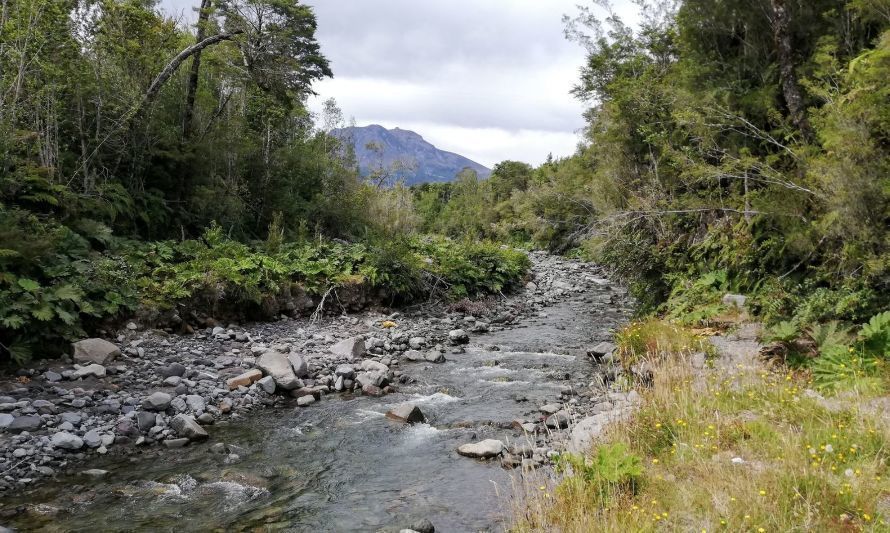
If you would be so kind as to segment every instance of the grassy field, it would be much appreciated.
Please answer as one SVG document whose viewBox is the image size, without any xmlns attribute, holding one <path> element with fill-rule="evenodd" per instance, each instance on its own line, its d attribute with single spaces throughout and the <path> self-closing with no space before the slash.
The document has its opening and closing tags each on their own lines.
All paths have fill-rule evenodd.
<svg viewBox="0 0 890 533">
<path fill-rule="evenodd" d="M 652 385 L 639 388 L 645 403 L 631 420 L 611 428 L 604 440 L 585 457 L 564 457 L 564 474 L 557 483 L 528 484 L 525 500 L 516 515 L 515 531 L 730 531 L 737 532 L 890 531 L 890 483 L 887 478 L 890 399 L 879 394 L 848 390 L 830 398 L 817 392 L 808 373 L 761 365 L 728 365 L 718 356 L 698 371 L 689 362 L 692 332 L 662 324 L 634 324 L 617 336 L 624 350 L 646 348 L 651 357 L 643 357 L 655 372 Z"/>
</svg>

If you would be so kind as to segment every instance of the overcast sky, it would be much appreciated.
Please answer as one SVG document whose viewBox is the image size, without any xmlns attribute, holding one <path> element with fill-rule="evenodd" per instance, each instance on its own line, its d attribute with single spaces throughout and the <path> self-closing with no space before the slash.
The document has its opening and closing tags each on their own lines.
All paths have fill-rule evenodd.
<svg viewBox="0 0 890 533">
<path fill-rule="evenodd" d="M 488 166 L 509 158 L 539 164 L 551 152 L 556 156 L 572 155 L 578 142 L 584 106 L 569 95 L 585 56 L 578 44 L 565 41 L 561 15 L 576 13 L 575 5 L 589 0 L 305 0 L 316 10 L 319 27 L 317 37 L 334 70 L 334 78 L 317 84 L 314 89 L 320 94 L 310 102 L 314 110 L 320 109 L 320 102 L 333 96 L 347 117 L 353 117 L 358 125 L 376 124 L 413 130 L 438 147 L 461 154 Z M 192 8 L 198 0 L 161 0 L 162 7 L 171 13 L 193 19 Z M 620 12 L 632 17 L 629 0 L 614 1 Z"/>
</svg>

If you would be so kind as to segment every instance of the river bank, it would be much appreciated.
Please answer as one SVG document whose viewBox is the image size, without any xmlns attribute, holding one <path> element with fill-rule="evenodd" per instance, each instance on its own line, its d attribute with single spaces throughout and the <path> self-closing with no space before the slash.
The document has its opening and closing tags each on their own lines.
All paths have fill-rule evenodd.
<svg viewBox="0 0 890 533">
<path fill-rule="evenodd" d="M 491 476 L 492 465 L 535 467 L 549 461 L 549 456 L 573 443 L 569 423 L 629 407 L 634 396 L 608 395 L 603 374 L 588 353 L 626 319 L 630 304 L 623 289 L 610 285 L 597 267 L 533 253 L 532 279 L 522 293 L 489 305 L 467 305 L 459 309 L 421 309 L 390 314 L 370 313 L 319 320 L 290 320 L 176 337 L 128 329 L 117 340 L 123 355 L 105 365 L 105 377 L 89 376 L 71 381 L 73 367 L 36 367 L 26 380 L 4 382 L 14 417 L 39 417 L 43 423 L 34 431 L 2 434 L 4 482 L 17 493 L 4 506 L 4 520 L 20 524 L 70 511 L 57 500 L 65 486 L 94 487 L 120 481 L 121 464 L 133 465 L 145 477 L 145 462 L 156 456 L 175 464 L 179 458 L 215 461 L 215 466 L 264 460 L 263 454 L 237 442 L 262 419 L 271 424 L 265 415 L 299 420 L 321 416 L 327 419 L 312 430 L 342 432 L 337 426 L 347 419 L 373 418 L 406 401 L 417 405 L 428 422 L 409 430 L 447 434 L 448 450 L 443 450 L 445 465 L 459 461 L 476 470 L 475 460 L 457 457 L 456 448 L 488 439 L 505 443 L 494 461 L 484 462 L 474 475 Z M 265 359 L 270 351 L 288 358 L 293 377 L 286 369 L 277 374 Z M 267 377 L 241 388 L 228 380 L 242 379 L 259 364 Z M 471 516 L 469 524 L 491 524 L 491 517 Z M 60 446 L 60 432 L 70 435 L 68 447 Z"/>
</svg>

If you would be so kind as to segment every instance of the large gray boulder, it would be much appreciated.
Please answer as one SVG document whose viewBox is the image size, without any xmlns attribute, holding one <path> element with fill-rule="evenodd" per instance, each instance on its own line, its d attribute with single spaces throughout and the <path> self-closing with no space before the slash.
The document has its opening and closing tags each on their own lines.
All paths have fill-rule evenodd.
<svg viewBox="0 0 890 533">
<path fill-rule="evenodd" d="M 11 425 L 15 418 L 11 415 L 6 413 L 0 413 L 0 430 L 5 429 Z"/>
<path fill-rule="evenodd" d="M 75 362 L 86 364 L 95 363 L 101 365 L 106 365 L 121 355 L 120 349 L 112 343 L 103 339 L 95 338 L 91 338 L 76 342 L 72 344 L 74 354 L 73 355 Z"/>
<path fill-rule="evenodd" d="M 366 351 L 365 343 L 361 338 L 353 337 L 339 342 L 330 348 L 330 352 L 335 356 L 350 360 L 362 357 Z"/>
<path fill-rule="evenodd" d="M 299 378 L 304 378 L 308 377 L 309 373 L 308 365 L 306 360 L 303 356 L 296 354 L 289 354 L 288 359 L 290 362 L 295 374 Z"/>
<path fill-rule="evenodd" d="M 170 424 L 171 427 L 179 437 L 186 438 L 190 440 L 204 440 L 210 437 L 208 434 L 197 422 L 191 415 L 180 414 L 173 418 Z"/>
<path fill-rule="evenodd" d="M 384 387 L 388 383 L 386 373 L 375 371 L 363 372 L 357 375 L 356 380 L 362 387 L 368 386 L 372 386 L 380 388 Z"/>
<path fill-rule="evenodd" d="M 486 459 L 495 457 L 501 454 L 504 449 L 504 445 L 502 441 L 491 439 L 487 439 L 480 442 L 465 444 L 459 447 L 457 451 L 460 455 L 468 457 Z"/>
<path fill-rule="evenodd" d="M 277 386 L 285 390 L 291 390 L 299 388 L 303 386 L 303 382 L 298 378 L 287 356 L 279 352 L 270 350 L 264 353 L 257 359 L 256 364 L 266 375 L 270 376 L 274 379 Z"/>
</svg>

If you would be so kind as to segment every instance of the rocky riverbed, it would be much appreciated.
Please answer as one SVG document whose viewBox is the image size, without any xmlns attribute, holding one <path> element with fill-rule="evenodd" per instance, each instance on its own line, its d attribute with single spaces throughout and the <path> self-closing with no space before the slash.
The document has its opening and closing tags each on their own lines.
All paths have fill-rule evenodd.
<svg viewBox="0 0 890 533">
<path fill-rule="evenodd" d="M 319 479 L 343 466 L 311 455 L 314 448 L 301 442 L 310 433 L 376 454 L 391 444 L 393 427 L 413 428 L 406 435 L 435 435 L 438 458 L 426 457 L 423 467 L 447 468 L 459 493 L 461 484 L 501 476 L 489 469 L 519 473 L 547 465 L 554 453 L 585 448 L 606 423 L 631 411 L 636 393 L 617 392 L 609 386 L 620 374 L 611 362 L 611 330 L 627 318 L 631 303 L 623 289 L 610 283 L 596 266 L 534 253 L 531 279 L 522 293 L 485 304 L 421 307 L 388 314 L 370 312 L 317 320 L 301 319 L 246 326 L 217 327 L 186 336 L 171 336 L 131 324 L 114 339 L 92 339 L 75 346 L 73 359 L 34 366 L 0 383 L 0 522 L 26 528 L 63 514 L 73 519 L 92 516 L 63 489 L 73 485 L 102 502 L 100 486 L 116 486 L 114 494 L 131 494 L 139 483 L 170 481 L 171 471 L 152 471 L 151 458 L 219 470 L 221 466 L 273 462 L 286 447 L 296 445 L 309 470 L 319 460 Z M 247 484 L 251 509 L 212 525 L 253 524 L 257 509 L 279 508 L 262 499 L 277 495 L 267 479 Z M 444 526 L 486 528 L 498 520 L 469 502 L 452 522 L 441 510 L 424 513 Z M 362 517 L 337 517 L 343 527 L 395 528 L 375 510 Z M 255 431 L 280 433 L 284 420 L 291 431 L 274 449 L 264 448 Z M 136 511 L 122 515 L 113 529 L 150 529 Z M 280 513 L 288 527 L 299 530 L 327 522 Z M 344 430 L 343 420 L 374 421 L 359 440 L 353 427 Z M 170 523 L 169 530 L 202 530 L 212 523 Z M 177 472 L 174 492 L 188 492 L 196 478 L 184 482 Z M 281 498 L 312 499 L 289 484 Z M 131 480 L 121 473 L 122 465 L 135 465 Z M 409 522 L 404 527 L 427 529 L 423 523 Z M 317 507 L 338 516 L 321 503 Z"/>
</svg>

